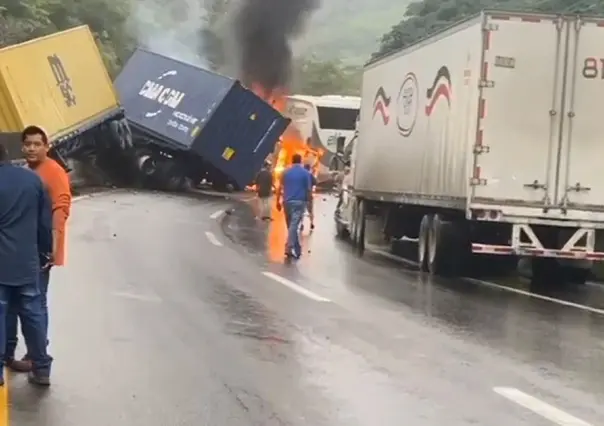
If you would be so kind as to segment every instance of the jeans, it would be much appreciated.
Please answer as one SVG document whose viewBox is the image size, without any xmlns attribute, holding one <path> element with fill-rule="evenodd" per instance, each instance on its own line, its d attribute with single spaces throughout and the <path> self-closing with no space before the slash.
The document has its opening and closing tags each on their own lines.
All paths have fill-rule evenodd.
<svg viewBox="0 0 604 426">
<path fill-rule="evenodd" d="M 0 359 L 5 361 L 7 353 L 7 318 L 9 310 L 16 312 L 21 321 L 22 330 L 32 364 L 34 373 L 42 375 L 50 375 L 52 359 L 47 353 L 47 337 L 42 306 L 42 298 L 38 283 L 28 285 L 18 286 L 10 286 L 0 285 Z M 0 369 L 0 376 L 4 370 Z"/>
<path fill-rule="evenodd" d="M 4 359 L 13 359 L 15 354 L 18 343 L 18 307 L 16 304 L 12 304 L 8 309 L 6 320 L 6 331 L 7 335 Z M 50 267 L 48 269 L 41 271 L 39 277 L 40 301 L 42 312 L 42 318 L 45 335 L 48 336 L 48 326 L 49 322 L 47 298 L 50 275 Z M 29 359 L 29 346 L 28 351 L 25 357 Z M 26 333 L 22 330 L 23 336 Z M 46 338 L 47 344 L 48 346 L 48 339 Z"/>
<path fill-rule="evenodd" d="M 287 201 L 284 206 L 286 225 L 288 229 L 288 234 L 286 248 L 286 254 L 293 254 L 296 256 L 300 256 L 302 251 L 299 239 L 299 229 L 305 210 L 307 206 L 307 202 L 303 201 Z"/>
</svg>

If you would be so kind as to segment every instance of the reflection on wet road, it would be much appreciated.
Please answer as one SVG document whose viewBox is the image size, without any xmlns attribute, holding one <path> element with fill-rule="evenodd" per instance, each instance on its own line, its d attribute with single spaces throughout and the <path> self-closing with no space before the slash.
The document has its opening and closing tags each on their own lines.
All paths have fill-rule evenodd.
<svg viewBox="0 0 604 426">
<path fill-rule="evenodd" d="M 159 426 L 386 425 L 598 425 L 604 421 L 603 396 L 602 320 L 599 315 L 462 282 L 431 281 L 397 263 L 370 255 L 359 261 L 346 245 L 333 239 L 331 199 L 320 200 L 316 232 L 304 240 L 307 251 L 300 262 L 285 266 L 282 261 L 285 232 L 278 219 L 270 226 L 255 221 L 248 207 L 238 208 L 221 223 L 220 213 L 231 206 L 221 199 L 195 199 L 145 193 L 116 193 L 96 196 L 77 203 L 70 221 L 69 266 L 56 272 L 51 285 L 51 350 L 55 358 L 54 385 L 46 394 L 35 391 L 18 375 L 10 377 L 11 424 L 46 426 L 155 425 Z"/>
</svg>

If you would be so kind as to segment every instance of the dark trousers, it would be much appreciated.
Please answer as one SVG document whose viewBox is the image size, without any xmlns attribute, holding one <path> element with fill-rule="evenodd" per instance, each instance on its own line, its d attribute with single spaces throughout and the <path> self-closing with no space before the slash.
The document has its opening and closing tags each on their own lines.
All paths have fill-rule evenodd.
<svg viewBox="0 0 604 426">
<path fill-rule="evenodd" d="M 8 352 L 7 343 L 7 319 L 10 313 L 16 313 L 21 322 L 22 331 L 28 350 L 29 358 L 32 362 L 34 372 L 41 375 L 49 375 L 52 362 L 52 358 L 47 352 L 47 341 L 46 324 L 44 318 L 44 312 L 42 308 L 42 295 L 38 283 L 28 285 L 18 286 L 8 286 L 0 285 L 0 359 L 5 360 L 15 353 L 13 347 L 12 354 Z M 4 369 L 0 369 L 0 376 L 2 373 Z"/>
<path fill-rule="evenodd" d="M 4 359 L 13 359 L 15 354 L 18 343 L 18 306 L 14 303 L 9 306 L 6 319 L 6 346 Z M 46 345 L 48 345 L 48 327 L 49 321 L 47 297 L 50 275 L 50 268 L 49 268 L 40 272 L 38 285 L 39 285 L 40 292 L 39 299 L 40 297 L 42 325 L 44 332 L 46 341 Z M 27 350 L 26 358 L 31 359 L 28 345 Z M 25 332 L 23 329 L 23 321 L 22 323 L 22 333 L 25 337 Z"/>
</svg>

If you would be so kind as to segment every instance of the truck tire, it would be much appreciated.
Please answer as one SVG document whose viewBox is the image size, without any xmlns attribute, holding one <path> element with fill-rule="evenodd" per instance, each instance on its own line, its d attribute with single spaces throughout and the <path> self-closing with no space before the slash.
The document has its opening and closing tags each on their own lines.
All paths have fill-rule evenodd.
<svg viewBox="0 0 604 426">
<path fill-rule="evenodd" d="M 566 283 L 577 285 L 585 285 L 591 276 L 591 269 L 569 266 L 560 266 L 562 276 L 563 276 Z"/>
<path fill-rule="evenodd" d="M 348 229 L 341 223 L 339 219 L 336 219 L 335 222 L 336 230 L 336 234 L 337 238 L 344 240 L 348 238 L 349 236 Z"/>
<path fill-rule="evenodd" d="M 418 263 L 420 271 L 424 272 L 428 272 L 428 252 L 430 231 L 432 224 L 433 216 L 428 214 L 423 216 L 420 223 L 417 248 L 418 248 Z"/>
<path fill-rule="evenodd" d="M 350 229 L 350 233 L 351 237 L 350 239 L 352 246 L 356 248 L 358 244 L 358 200 L 355 200 L 352 209 L 352 213 Z"/>
<path fill-rule="evenodd" d="M 431 274 L 447 277 L 457 277 L 464 269 L 467 256 L 467 248 L 464 239 L 463 230 L 460 223 L 447 221 L 442 218 L 439 214 L 433 216 L 428 239 L 428 269 Z"/>
<path fill-rule="evenodd" d="M 366 206 L 364 200 L 359 200 L 358 204 L 357 215 L 357 237 L 356 252 L 359 257 L 363 257 L 365 250 L 365 239 L 366 219 L 365 214 Z"/>
</svg>

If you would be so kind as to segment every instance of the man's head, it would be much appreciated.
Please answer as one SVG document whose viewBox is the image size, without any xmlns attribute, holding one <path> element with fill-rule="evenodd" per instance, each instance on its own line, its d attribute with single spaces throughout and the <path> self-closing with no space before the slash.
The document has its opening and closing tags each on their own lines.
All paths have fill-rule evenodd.
<svg viewBox="0 0 604 426">
<path fill-rule="evenodd" d="M 301 164 L 302 160 L 302 156 L 299 154 L 294 154 L 292 157 L 292 164 Z"/>
<path fill-rule="evenodd" d="M 26 161 L 30 164 L 37 164 L 45 160 L 47 156 L 50 147 L 48 142 L 48 138 L 44 130 L 40 127 L 32 125 L 25 128 L 21 134 L 22 146 L 22 150 L 25 156 Z"/>
</svg>

